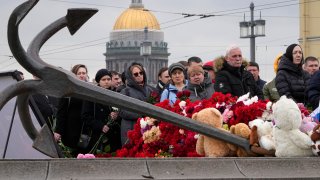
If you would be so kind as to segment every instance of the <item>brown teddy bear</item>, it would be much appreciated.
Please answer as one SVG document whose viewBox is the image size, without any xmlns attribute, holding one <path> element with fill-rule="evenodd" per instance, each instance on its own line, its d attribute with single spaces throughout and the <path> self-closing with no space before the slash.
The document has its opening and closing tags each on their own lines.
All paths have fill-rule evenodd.
<svg viewBox="0 0 320 180">
<path fill-rule="evenodd" d="M 312 133 L 311 136 L 310 135 L 312 142 L 313 140 L 313 145 L 311 146 L 313 154 L 317 156 L 320 156 L 320 124 L 317 124 L 314 128 Z"/>
<path fill-rule="evenodd" d="M 311 135 L 312 136 L 310 136 L 312 141 L 315 142 L 319 140 L 320 140 L 320 124 L 317 124 L 313 129 L 313 131 Z"/>
<path fill-rule="evenodd" d="M 196 148 L 197 153 L 201 155 L 203 155 L 207 157 L 217 157 L 234 156 L 237 149 L 237 147 L 236 146 L 217 139 L 208 137 L 203 135 L 200 135 L 197 141 Z M 193 113 L 192 119 L 193 119 L 224 131 L 228 132 L 228 131 L 222 128 L 223 120 L 221 113 L 216 109 L 214 108 L 206 108 L 197 113 Z"/>
<path fill-rule="evenodd" d="M 230 131 L 231 133 L 241 137 L 249 140 L 250 138 L 251 131 L 249 127 L 244 123 L 239 123 L 235 125 L 233 125 L 230 127 Z M 238 147 L 236 153 L 237 156 L 240 157 L 246 157 L 255 155 L 253 153 L 249 153 L 244 149 L 240 147 Z"/>
</svg>

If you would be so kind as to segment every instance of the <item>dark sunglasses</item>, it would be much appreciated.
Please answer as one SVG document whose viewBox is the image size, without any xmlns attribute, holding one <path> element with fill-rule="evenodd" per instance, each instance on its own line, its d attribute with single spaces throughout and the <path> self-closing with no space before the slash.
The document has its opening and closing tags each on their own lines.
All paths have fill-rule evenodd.
<svg viewBox="0 0 320 180">
<path fill-rule="evenodd" d="M 137 72 L 133 74 L 136 78 L 137 77 L 140 76 L 138 75 L 143 76 L 143 72 Z"/>
</svg>

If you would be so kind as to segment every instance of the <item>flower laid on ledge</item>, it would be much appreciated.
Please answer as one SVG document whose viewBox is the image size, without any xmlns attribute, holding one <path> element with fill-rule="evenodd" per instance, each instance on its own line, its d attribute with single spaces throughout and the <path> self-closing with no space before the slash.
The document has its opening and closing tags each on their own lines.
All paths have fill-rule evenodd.
<svg viewBox="0 0 320 180">
<path fill-rule="evenodd" d="M 116 152 L 116 157 L 152 157 L 156 158 L 175 157 L 200 157 L 200 155 L 196 153 L 196 144 L 199 134 L 186 129 L 182 129 L 170 123 L 149 117 L 138 118 L 133 130 L 129 131 L 128 134 L 129 143 L 125 145 L 121 149 Z M 211 98 L 200 101 L 191 102 L 188 98 L 191 92 L 184 91 L 177 94 L 177 101 L 171 106 L 168 99 L 154 105 L 184 116 L 191 118 L 193 114 L 207 108 L 216 108 L 223 114 L 224 122 L 224 128 L 228 129 L 233 125 L 240 123 L 248 124 L 249 122 L 258 118 L 266 120 L 273 120 L 272 111 L 271 107 L 272 103 L 268 101 L 259 100 L 255 97 L 249 98 L 248 94 L 238 98 L 234 97 L 229 94 L 223 94 L 219 92 L 214 93 Z M 300 106 L 303 114 L 307 114 L 304 107 Z M 107 157 L 98 155 L 95 157 Z"/>
<path fill-rule="evenodd" d="M 200 157 L 195 150 L 198 134 L 189 130 L 180 128 L 170 123 L 152 118 L 148 117 L 138 119 L 134 127 L 134 129 L 128 132 L 129 143 L 123 146 L 124 147 L 116 152 L 116 157 L 155 157 L 159 158 L 168 157 Z M 245 100 L 247 101 L 246 105 L 241 101 L 237 102 L 237 98 L 233 97 L 229 94 L 223 94 L 218 92 L 214 93 L 210 99 L 192 102 L 188 98 L 191 92 L 187 91 L 178 92 L 176 102 L 171 106 L 168 100 L 155 104 L 157 106 L 184 116 L 191 118 L 193 114 L 205 108 L 215 107 L 222 113 L 225 111 L 233 112 L 226 123 L 227 127 L 235 123 L 243 122 L 247 123 L 252 120 L 261 115 L 266 107 L 266 101 L 260 101 L 252 99 L 250 103 L 246 97 Z"/>
<path fill-rule="evenodd" d="M 78 154 L 77 159 L 90 159 L 95 158 L 95 155 L 91 154 Z"/>
</svg>

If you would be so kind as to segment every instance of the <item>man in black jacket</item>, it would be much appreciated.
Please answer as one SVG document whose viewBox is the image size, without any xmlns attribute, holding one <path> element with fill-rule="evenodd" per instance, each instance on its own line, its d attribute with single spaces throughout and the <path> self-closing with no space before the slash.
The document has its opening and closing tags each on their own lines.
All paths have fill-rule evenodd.
<svg viewBox="0 0 320 180">
<path fill-rule="evenodd" d="M 241 49 L 237 46 L 233 45 L 228 48 L 226 52 L 225 60 L 224 60 L 222 68 L 217 73 L 216 77 L 216 81 L 214 85 L 215 91 L 225 93 L 223 94 L 229 93 L 234 96 L 238 96 L 239 97 L 250 92 L 250 97 L 256 96 L 260 99 L 263 99 L 263 93 L 256 84 L 254 79 L 251 73 L 245 70 L 245 68 L 243 64 L 242 55 Z"/>
<path fill-rule="evenodd" d="M 262 91 L 263 89 L 263 88 L 266 83 L 266 81 L 262 80 L 259 75 L 260 71 L 258 63 L 254 62 L 249 62 L 249 63 L 246 69 L 251 73 L 252 73 L 252 74 L 257 85 Z"/>
</svg>

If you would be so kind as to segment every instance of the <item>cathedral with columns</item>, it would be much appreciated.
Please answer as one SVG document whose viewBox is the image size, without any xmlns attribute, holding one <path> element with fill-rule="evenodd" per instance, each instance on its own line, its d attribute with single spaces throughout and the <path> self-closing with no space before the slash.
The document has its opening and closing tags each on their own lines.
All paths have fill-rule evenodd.
<svg viewBox="0 0 320 180">
<path fill-rule="evenodd" d="M 168 44 L 164 40 L 164 33 L 160 30 L 160 25 L 156 17 L 149 11 L 145 9 L 142 3 L 142 0 L 132 0 L 130 7 L 127 9 L 118 17 L 110 34 L 110 41 L 106 43 L 105 62 L 106 60 L 106 68 L 109 69 L 115 70 L 121 73 L 129 67 L 131 63 L 136 62 L 140 63 L 144 65 L 148 76 L 148 83 L 153 84 L 157 84 L 157 74 L 161 67 L 168 67 L 168 56 L 170 55 L 168 52 Z M 147 41 L 149 41 L 151 52 L 147 55 L 142 56 L 141 52 L 142 44 Z"/>
</svg>

